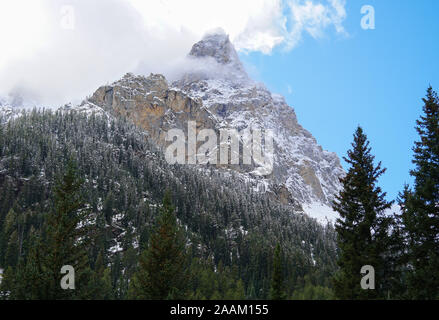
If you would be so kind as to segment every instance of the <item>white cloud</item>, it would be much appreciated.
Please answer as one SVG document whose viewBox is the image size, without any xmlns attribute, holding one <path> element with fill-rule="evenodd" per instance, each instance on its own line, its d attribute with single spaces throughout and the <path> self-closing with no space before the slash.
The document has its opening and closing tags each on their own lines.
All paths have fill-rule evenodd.
<svg viewBox="0 0 439 320">
<path fill-rule="evenodd" d="M 208 30 L 220 27 L 228 33 L 236 48 L 242 51 L 260 51 L 267 54 L 271 52 L 274 47 L 285 44 L 288 49 L 293 48 L 301 40 L 302 34 L 306 32 L 315 38 L 322 36 L 326 28 L 333 25 L 337 33 L 345 33 L 342 23 L 346 17 L 345 0 L 238 0 L 207 1 L 203 0 L 164 0 L 152 2 L 141 0 L 127 0 L 135 6 L 145 19 L 145 23 L 148 28 L 155 28 L 165 34 L 169 29 L 180 30 L 187 30 L 196 35 L 200 38 Z"/>
<path fill-rule="evenodd" d="M 2 24 L 3 33 L 8 35 L 9 40 L 2 43 L 2 48 L 13 48 L 19 43 L 22 49 L 13 55 L 0 53 L 2 63 L 0 67 L 0 94 L 6 95 L 11 92 L 20 92 L 25 98 L 46 104 L 60 104 L 78 98 L 83 97 L 104 82 L 114 79 L 134 67 L 146 50 L 145 45 L 146 41 L 141 16 L 127 4 L 117 0 L 95 1 L 86 1 L 74 0 L 69 2 L 44 0 L 20 1 L 17 11 L 12 11 L 10 5 L 16 0 L 2 2 L 5 15 L 12 15 L 11 21 Z M 62 10 L 64 4 L 71 4 L 74 9 L 76 27 L 72 30 L 62 28 Z M 38 19 L 33 17 L 31 12 L 37 8 L 39 12 Z M 38 30 L 39 37 L 35 38 L 34 30 Z M 24 32 L 17 33 L 16 28 Z"/>
<path fill-rule="evenodd" d="M 325 2 L 317 2 L 309 0 L 289 0 L 288 5 L 290 9 L 290 22 L 292 26 L 290 30 L 286 30 L 287 34 L 286 41 L 286 49 L 292 49 L 302 40 L 302 35 L 306 32 L 314 38 L 322 37 L 324 30 L 330 26 L 334 26 L 337 33 L 346 34 L 346 32 L 342 24 L 346 17 L 345 0 L 329 0 Z"/>
<path fill-rule="evenodd" d="M 25 58 L 32 55 L 32 50 L 39 49 L 45 45 L 41 40 L 47 37 L 48 33 L 48 26 L 45 8 L 36 1 L 17 0 L 15 1 L 0 1 L 0 39 L 1 43 L 0 56 L 0 68 L 7 64 L 11 57 L 21 58 Z"/>
<path fill-rule="evenodd" d="M 165 0 L 152 2 L 141 0 L 127 0 L 135 6 L 144 17 L 146 26 L 160 31 L 164 34 L 170 30 L 187 30 L 201 38 L 207 31 L 220 27 L 228 34 L 238 50 L 251 50 L 269 53 L 273 47 L 281 43 L 284 39 L 281 28 L 283 18 L 282 13 L 282 4 L 280 0 L 216 0 L 212 1 L 200 0 Z"/>
<path fill-rule="evenodd" d="M 344 0 L 238 0 L 166 0 L 156 1 L 134 0 L 1 0 L 0 5 L 0 95 L 18 92 L 26 98 L 40 103 L 56 105 L 82 98 L 104 83 L 115 80 L 130 71 L 172 73 L 181 63 L 182 59 L 189 51 L 192 45 L 211 29 L 221 27 L 227 32 L 238 50 L 245 52 L 258 51 L 268 54 L 277 46 L 291 49 L 299 43 L 305 32 L 316 38 L 322 36 L 328 27 L 334 26 L 336 34 L 345 32 L 342 23 L 346 16 Z M 65 10 L 61 10 L 67 4 L 74 9 L 74 29 L 62 28 Z"/>
</svg>

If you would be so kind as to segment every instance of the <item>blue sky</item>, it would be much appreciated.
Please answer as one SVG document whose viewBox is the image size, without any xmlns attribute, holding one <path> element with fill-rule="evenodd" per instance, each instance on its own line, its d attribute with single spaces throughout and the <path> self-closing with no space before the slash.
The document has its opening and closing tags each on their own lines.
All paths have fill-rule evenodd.
<svg viewBox="0 0 439 320">
<path fill-rule="evenodd" d="M 348 36 L 327 32 L 319 40 L 305 34 L 298 46 L 289 52 L 277 47 L 269 56 L 258 52 L 240 55 L 254 77 L 266 84 L 269 89 L 285 96 L 288 103 L 295 109 L 299 122 L 315 136 L 324 149 L 336 152 L 340 157 L 345 155 L 352 141 L 352 135 L 357 125 L 361 125 L 371 141 L 372 152 L 388 171 L 379 181 L 389 199 L 395 199 L 405 183 L 412 183 L 410 173 L 413 143 L 417 138 L 415 122 L 421 113 L 422 101 L 429 83 L 439 91 L 439 20 L 437 16 L 439 1 L 435 0 L 414 1 L 410 0 L 349 0 L 346 4 L 347 17 L 343 24 Z M 361 10 L 362 5 L 372 5 L 375 9 L 375 30 L 362 30 L 360 23 L 362 17 Z"/>
</svg>

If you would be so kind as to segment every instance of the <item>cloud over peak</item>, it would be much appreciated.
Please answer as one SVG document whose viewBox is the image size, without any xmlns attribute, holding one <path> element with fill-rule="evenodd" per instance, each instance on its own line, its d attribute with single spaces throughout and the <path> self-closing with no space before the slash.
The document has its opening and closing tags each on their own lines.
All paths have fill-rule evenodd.
<svg viewBox="0 0 439 320">
<path fill-rule="evenodd" d="M 182 60 L 189 52 L 193 44 L 200 40 L 208 31 L 220 27 L 228 34 L 236 49 L 242 52 L 259 51 L 269 55 L 276 46 L 290 51 L 301 42 L 304 33 L 319 38 L 334 26 L 335 33 L 344 33 L 343 22 L 346 16 L 345 0 L 252 0 L 248 1 L 224 0 L 167 0 L 155 1 L 133 0 L 110 0 L 100 1 L 78 0 L 1 0 L 0 5 L 0 35 L 2 49 L 0 53 L 0 96 L 17 95 L 40 104 L 57 106 L 71 101 L 76 102 L 92 92 L 100 85 L 116 80 L 127 72 L 176 74 Z"/>
<path fill-rule="evenodd" d="M 255 0 L 247 1 L 225 0 L 220 1 L 192 0 L 181 1 L 177 0 L 162 0 L 153 4 L 140 0 L 126 0 L 133 4 L 144 17 L 147 28 L 155 28 L 175 30 L 186 30 L 200 37 L 207 31 L 221 26 L 231 39 L 237 49 L 244 52 L 259 51 L 268 54 L 277 46 L 283 46 L 288 50 L 294 48 L 300 41 L 305 32 L 316 38 L 321 37 L 329 26 L 334 26 L 336 33 L 346 33 L 342 24 L 346 17 L 345 0 Z"/>
</svg>

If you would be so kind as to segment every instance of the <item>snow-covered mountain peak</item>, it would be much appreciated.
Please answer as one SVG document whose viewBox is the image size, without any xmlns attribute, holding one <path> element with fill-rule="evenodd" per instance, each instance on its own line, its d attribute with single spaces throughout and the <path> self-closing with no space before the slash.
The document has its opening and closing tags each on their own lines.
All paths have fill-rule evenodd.
<svg viewBox="0 0 439 320">
<path fill-rule="evenodd" d="M 224 33 L 212 33 L 206 35 L 202 40 L 193 45 L 192 49 L 189 54 L 189 56 L 196 57 L 213 57 L 218 63 L 223 64 L 227 64 L 239 61 L 239 59 L 235 49 L 230 41 L 229 36 Z"/>
<path fill-rule="evenodd" d="M 198 62 L 197 70 L 185 76 L 192 79 L 196 78 L 213 79 L 223 78 L 225 79 L 237 82 L 249 81 L 250 80 L 228 35 L 221 30 L 218 30 L 213 33 L 206 34 L 201 41 L 194 44 L 189 54 L 189 58 Z"/>
<path fill-rule="evenodd" d="M 261 192 L 268 192 L 284 205 L 292 205 L 297 209 L 301 209 L 323 222 L 327 219 L 334 221 L 331 204 L 341 187 L 339 179 L 344 175 L 344 171 L 336 154 L 324 150 L 310 133 L 299 124 L 293 108 L 289 106 L 283 97 L 272 93 L 262 84 L 256 83 L 248 77 L 228 36 L 221 32 L 207 35 L 199 42 L 194 45 L 189 55 L 192 62 L 190 71 L 182 76 L 179 80 L 169 83 L 164 76 L 157 74 L 143 76 L 128 74 L 110 85 L 102 86 L 88 99 L 77 108 L 90 113 L 106 113 L 130 118 L 136 125 L 144 129 L 152 141 L 161 149 L 167 148 L 166 131 L 175 128 L 186 130 L 188 121 L 197 121 L 197 130 L 212 129 L 218 131 L 223 128 L 234 129 L 240 132 L 253 128 L 261 128 L 273 131 L 273 170 L 269 176 L 258 174 L 258 164 L 247 165 L 239 164 L 223 167 L 218 165 L 217 169 L 224 172 L 232 171 Z"/>
</svg>

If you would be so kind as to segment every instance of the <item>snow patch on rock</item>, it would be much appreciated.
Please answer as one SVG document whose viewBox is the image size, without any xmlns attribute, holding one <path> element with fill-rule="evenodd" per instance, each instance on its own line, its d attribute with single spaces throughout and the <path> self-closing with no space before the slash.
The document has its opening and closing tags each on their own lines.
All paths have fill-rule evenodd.
<svg viewBox="0 0 439 320">
<path fill-rule="evenodd" d="M 316 219 L 319 223 L 324 224 L 330 223 L 335 224 L 336 221 L 339 217 L 338 213 L 334 211 L 331 207 L 325 204 L 323 204 L 319 202 L 315 202 L 303 205 L 303 208 L 306 214 L 311 217 Z"/>
</svg>

